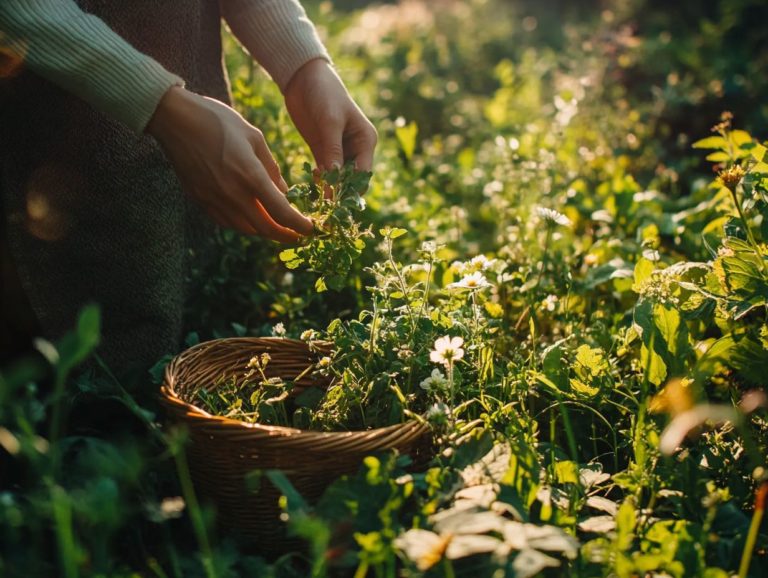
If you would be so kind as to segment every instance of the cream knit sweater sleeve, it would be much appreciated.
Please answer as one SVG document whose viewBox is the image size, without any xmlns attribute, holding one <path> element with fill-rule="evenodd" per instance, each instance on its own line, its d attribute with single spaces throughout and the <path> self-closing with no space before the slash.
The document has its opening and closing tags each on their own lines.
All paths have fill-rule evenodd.
<svg viewBox="0 0 768 578">
<path fill-rule="evenodd" d="M 318 36 L 315 28 L 298 0 L 219 0 L 222 16 L 236 37 L 250 53 L 267 71 L 282 91 L 294 74 L 304 63 L 317 58 L 332 61 Z"/>
<path fill-rule="evenodd" d="M 171 86 L 183 84 L 183 80 L 150 57 L 139 52 L 98 18 L 82 11 L 73 0 L 0 0 L 0 57 L 17 59 L 32 70 L 78 96 L 111 117 L 121 121 L 136 131 L 143 131 L 162 97 Z M 283 89 L 298 68 L 310 60 L 321 57 L 331 61 L 298 0 L 220 0 L 223 15 L 238 38 Z"/>
<path fill-rule="evenodd" d="M 82 11 L 73 0 L 0 0 L 0 48 L 6 57 L 20 60 L 30 69 L 78 96 L 106 114 L 121 121 L 136 131 L 143 131 L 163 94 L 173 85 L 183 85 L 182 79 L 163 68 L 159 63 L 135 49 L 98 18 Z"/>
</svg>

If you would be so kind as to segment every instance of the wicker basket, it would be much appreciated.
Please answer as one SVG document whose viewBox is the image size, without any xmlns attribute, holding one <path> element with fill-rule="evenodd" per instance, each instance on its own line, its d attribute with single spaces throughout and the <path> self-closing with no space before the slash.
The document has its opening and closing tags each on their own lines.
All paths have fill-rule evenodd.
<svg viewBox="0 0 768 578">
<path fill-rule="evenodd" d="M 365 455 L 381 450 L 392 449 L 413 455 L 423 452 L 428 445 L 428 427 L 415 421 L 367 431 L 337 432 L 320 432 L 254 424 L 208 414 L 191 403 L 198 388 L 212 388 L 224 378 L 242 374 L 250 358 L 265 352 L 271 354 L 265 375 L 295 381 L 294 394 L 309 386 L 328 387 L 328 380 L 320 381 L 308 370 L 329 348 L 323 344 L 310 346 L 302 341 L 277 338 L 230 338 L 206 342 L 193 347 L 176 357 L 166 369 L 160 398 L 172 421 L 186 426 L 189 432 L 188 454 L 192 479 L 200 498 L 215 505 L 220 526 L 234 530 L 263 550 L 279 549 L 284 539 L 278 503 L 280 492 L 263 476 L 255 490 L 247 488 L 245 477 L 255 470 L 281 469 L 302 495 L 311 502 L 338 476 L 356 471 Z"/>
</svg>

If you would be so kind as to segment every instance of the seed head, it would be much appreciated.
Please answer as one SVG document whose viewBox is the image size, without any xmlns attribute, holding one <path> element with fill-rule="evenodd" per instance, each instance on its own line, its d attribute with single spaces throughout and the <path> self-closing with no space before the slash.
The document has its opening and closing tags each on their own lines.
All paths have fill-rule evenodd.
<svg viewBox="0 0 768 578">
<path fill-rule="evenodd" d="M 719 172 L 717 179 L 721 184 L 731 191 L 734 192 L 739 183 L 740 183 L 746 174 L 745 170 L 739 165 L 735 165 Z"/>
</svg>

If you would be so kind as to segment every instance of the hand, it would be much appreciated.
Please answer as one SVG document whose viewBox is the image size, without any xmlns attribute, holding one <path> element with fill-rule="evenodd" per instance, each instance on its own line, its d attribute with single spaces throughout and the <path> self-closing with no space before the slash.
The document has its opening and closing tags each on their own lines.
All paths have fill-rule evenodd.
<svg viewBox="0 0 768 578">
<path fill-rule="evenodd" d="M 284 194 L 288 188 L 261 132 L 246 121 L 235 111 L 221 102 L 192 93 L 180 87 L 173 87 L 164 95 L 147 127 L 146 131 L 157 139 L 173 166 L 185 190 L 221 225 L 282 242 L 295 242 L 300 236 L 313 233 L 313 222 L 291 206 Z"/>
<path fill-rule="evenodd" d="M 287 109 L 298 130 L 309 146 L 320 170 L 330 170 L 353 160 L 356 168 L 362 171 L 372 171 L 373 154 L 377 141 L 376 130 L 352 99 L 338 76 L 328 62 L 322 59 L 314 59 L 305 64 L 295 73 L 284 90 L 284 95 Z"/>
</svg>

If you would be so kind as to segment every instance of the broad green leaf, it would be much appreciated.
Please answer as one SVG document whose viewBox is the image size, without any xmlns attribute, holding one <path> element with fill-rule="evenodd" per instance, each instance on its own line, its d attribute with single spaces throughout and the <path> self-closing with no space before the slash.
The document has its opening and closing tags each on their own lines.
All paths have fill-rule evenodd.
<svg viewBox="0 0 768 578">
<path fill-rule="evenodd" d="M 750 155 L 759 163 L 764 163 L 768 161 L 768 157 L 766 157 L 766 153 L 768 152 L 768 148 L 761 144 L 756 144 L 751 150 Z M 753 168 L 752 170 L 754 171 L 757 169 Z M 758 172 L 764 172 L 762 171 L 755 171 Z"/>
<path fill-rule="evenodd" d="M 559 483 L 566 484 L 564 483 L 576 484 L 580 484 L 579 473 L 579 469 L 578 464 L 569 460 L 561 461 L 555 463 L 555 475 Z"/>
<path fill-rule="evenodd" d="M 695 367 L 693 375 L 697 382 L 702 383 L 723 370 L 728 369 L 734 370 L 748 382 L 755 385 L 761 385 L 765 383 L 765 377 L 768 373 L 768 356 L 758 339 L 741 329 L 728 334 L 717 340 L 698 361 Z"/>
<path fill-rule="evenodd" d="M 687 356 L 691 353 L 687 327 L 681 318 L 680 313 L 676 308 L 652 302 L 646 299 L 641 299 L 634 311 L 634 324 L 643 342 L 642 355 L 642 360 L 648 381 L 659 386 L 669 374 L 680 375 L 685 372 Z"/>
<path fill-rule="evenodd" d="M 698 149 L 708 149 L 723 150 L 727 149 L 728 145 L 727 141 L 721 136 L 711 136 L 706 138 L 699 140 L 693 143 L 692 147 Z"/>
<path fill-rule="evenodd" d="M 730 132 L 729 137 L 730 141 L 738 148 L 742 148 L 746 144 L 753 142 L 752 136 L 746 131 L 737 129 Z"/>
<path fill-rule="evenodd" d="M 645 258 L 640 258 L 636 264 L 634 270 L 634 283 L 632 288 L 634 292 L 639 292 L 642 285 L 651 275 L 655 269 L 655 266 L 653 262 Z"/>
</svg>

